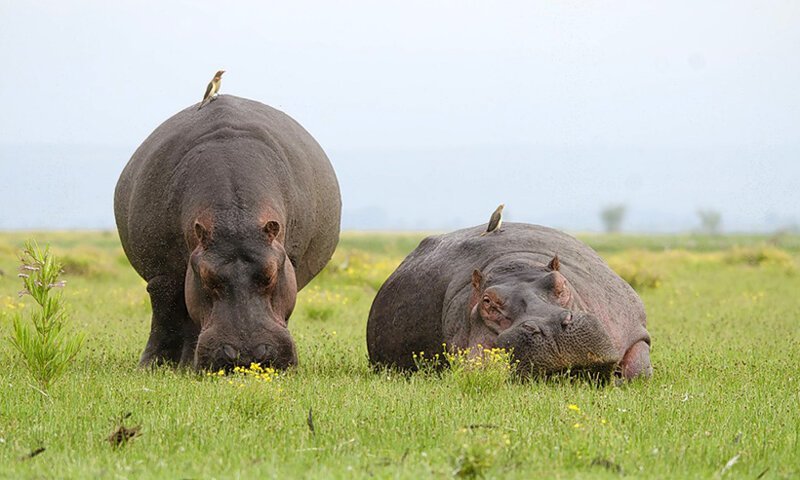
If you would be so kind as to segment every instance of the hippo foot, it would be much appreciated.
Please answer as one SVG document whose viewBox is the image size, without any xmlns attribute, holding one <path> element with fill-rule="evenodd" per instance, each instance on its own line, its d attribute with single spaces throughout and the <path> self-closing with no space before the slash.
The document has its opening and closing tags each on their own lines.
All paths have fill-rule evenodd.
<svg viewBox="0 0 800 480">
<path fill-rule="evenodd" d="M 181 359 L 182 348 L 184 343 L 182 338 L 176 335 L 162 334 L 157 331 L 152 331 L 146 347 L 141 357 L 139 364 L 140 367 L 147 367 L 163 365 L 173 365 L 178 364 Z"/>
<path fill-rule="evenodd" d="M 139 368 L 147 368 L 165 365 L 176 366 L 178 363 L 178 359 L 170 352 L 152 352 L 144 351 L 140 359 L 139 364 Z"/>
<path fill-rule="evenodd" d="M 188 366 L 192 366 L 194 359 L 194 355 L 197 342 L 197 336 L 191 334 L 194 332 L 185 332 L 179 335 L 174 334 L 170 335 L 159 335 L 158 332 L 151 332 L 151 336 L 139 362 L 139 366 L 143 368 L 164 365 L 179 366 L 183 367 Z"/>
<path fill-rule="evenodd" d="M 191 320 L 186 309 L 183 293 L 183 281 L 174 281 L 168 276 L 156 276 L 148 282 L 147 290 L 150 295 L 153 310 L 150 335 L 146 346 L 139 363 L 139 367 L 146 367 L 167 364 L 183 364 L 186 358 L 191 362 L 198 333 L 197 327 Z M 191 354 L 186 352 L 191 348 Z"/>
</svg>

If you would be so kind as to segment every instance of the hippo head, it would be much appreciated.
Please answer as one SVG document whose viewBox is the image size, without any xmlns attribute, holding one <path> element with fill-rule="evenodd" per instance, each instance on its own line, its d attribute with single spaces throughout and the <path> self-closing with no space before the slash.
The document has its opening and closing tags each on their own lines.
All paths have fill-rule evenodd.
<svg viewBox="0 0 800 480">
<path fill-rule="evenodd" d="M 224 369 L 256 363 L 283 369 L 295 364 L 297 360 L 294 342 L 287 328 L 288 319 L 295 305 L 297 288 L 294 269 L 279 239 L 280 223 L 271 220 L 260 226 L 225 228 L 212 228 L 198 220 L 194 226 L 197 244 L 190 256 L 185 283 L 185 299 L 190 316 L 200 327 L 194 360 L 195 369 Z"/>
<path fill-rule="evenodd" d="M 513 264 L 494 269 L 486 275 L 475 269 L 472 276 L 471 322 L 483 323 L 492 333 L 494 346 L 511 350 L 521 373 L 543 375 L 567 371 L 590 371 L 605 375 L 611 373 L 621 357 L 602 322 L 592 314 L 576 309 L 574 291 L 568 280 L 559 270 L 559 260 L 557 256 L 546 266 L 537 267 L 526 264 Z"/>
</svg>

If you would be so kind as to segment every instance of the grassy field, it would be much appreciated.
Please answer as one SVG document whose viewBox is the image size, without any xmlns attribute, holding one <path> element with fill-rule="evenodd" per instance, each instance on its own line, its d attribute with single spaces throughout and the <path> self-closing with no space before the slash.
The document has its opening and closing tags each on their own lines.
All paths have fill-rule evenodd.
<svg viewBox="0 0 800 480">
<path fill-rule="evenodd" d="M 25 237 L 51 243 L 65 264 L 66 293 L 74 327 L 88 336 L 79 359 L 46 397 L 33 389 L 6 340 L 0 344 L 0 478 L 437 478 L 481 476 L 488 478 L 759 478 L 799 478 L 800 469 L 800 237 L 599 236 L 582 236 L 640 291 L 646 305 L 653 344 L 654 378 L 616 388 L 562 378 L 547 381 L 497 381 L 492 375 L 459 371 L 414 374 L 373 373 L 366 361 L 365 327 L 368 310 L 378 287 L 422 237 L 410 234 L 344 234 L 334 260 L 300 295 L 290 326 L 298 347 L 300 367 L 283 375 L 218 377 L 171 370 L 144 371 L 134 368 L 149 331 L 149 302 L 143 281 L 129 267 L 114 232 L 0 233 L 0 336 L 8 336 L 12 316 L 31 301 L 18 297 L 17 254 Z M 115 449 L 107 439 L 125 415 L 124 425 L 139 428 L 140 436 Z M 307 424 L 310 408 L 313 412 L 314 434 Z M 41 447 L 45 450 L 31 459 L 29 453 Z"/>
</svg>

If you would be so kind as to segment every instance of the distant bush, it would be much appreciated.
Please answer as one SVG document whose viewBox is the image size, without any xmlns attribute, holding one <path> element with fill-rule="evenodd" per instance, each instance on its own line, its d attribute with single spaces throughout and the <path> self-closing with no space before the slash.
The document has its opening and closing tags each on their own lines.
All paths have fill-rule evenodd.
<svg viewBox="0 0 800 480">
<path fill-rule="evenodd" d="M 723 261 L 728 264 L 747 265 L 758 267 L 766 265 L 773 265 L 793 272 L 796 268 L 793 257 L 787 252 L 781 249 L 771 246 L 754 246 L 752 247 L 735 247 L 727 251 L 723 255 Z"/>
<path fill-rule="evenodd" d="M 89 277 L 101 277 L 112 273 L 113 269 L 108 255 L 91 248 L 76 248 L 60 254 L 59 257 L 63 270 L 67 275 Z"/>
<path fill-rule="evenodd" d="M 609 259 L 608 263 L 611 268 L 636 291 L 642 291 L 646 289 L 657 288 L 661 286 L 663 279 L 662 271 L 655 264 L 653 254 L 649 252 L 641 252 L 636 251 L 615 256 Z"/>
</svg>

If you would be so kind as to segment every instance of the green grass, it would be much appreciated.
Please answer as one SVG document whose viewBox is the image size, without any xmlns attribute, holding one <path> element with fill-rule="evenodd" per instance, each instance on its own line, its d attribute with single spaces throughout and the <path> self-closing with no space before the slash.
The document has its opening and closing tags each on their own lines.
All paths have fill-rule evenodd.
<svg viewBox="0 0 800 480">
<path fill-rule="evenodd" d="M 799 237 L 589 236 L 583 238 L 631 278 L 656 278 L 638 285 L 648 311 L 654 377 L 647 382 L 601 387 L 567 379 L 508 383 L 489 389 L 466 389 L 452 372 L 405 375 L 371 372 L 366 360 L 365 323 L 376 288 L 423 236 L 410 234 L 345 234 L 330 266 L 301 293 L 290 326 L 298 347 L 299 367 L 268 382 L 249 377 L 211 377 L 169 370 L 143 371 L 134 368 L 149 331 L 149 303 L 143 283 L 127 264 L 114 234 L 105 232 L 0 233 L 0 335 L 9 334 L 12 314 L 19 309 L 16 253 L 26 237 L 53 244 L 55 253 L 71 258 L 76 270 L 64 275 L 72 325 L 88 335 L 78 361 L 51 390 L 49 399 L 30 387 L 7 342 L 0 346 L 0 478 L 444 478 L 474 474 L 492 478 L 712 478 L 786 478 L 800 477 L 800 241 Z M 106 440 L 126 413 L 125 426 L 140 426 L 141 435 L 116 449 Z M 313 410 L 314 435 L 307 425 L 309 407 Z M 38 447 L 46 449 L 34 458 L 23 458 Z M 739 461 L 723 472 L 724 465 L 736 456 Z"/>
</svg>

